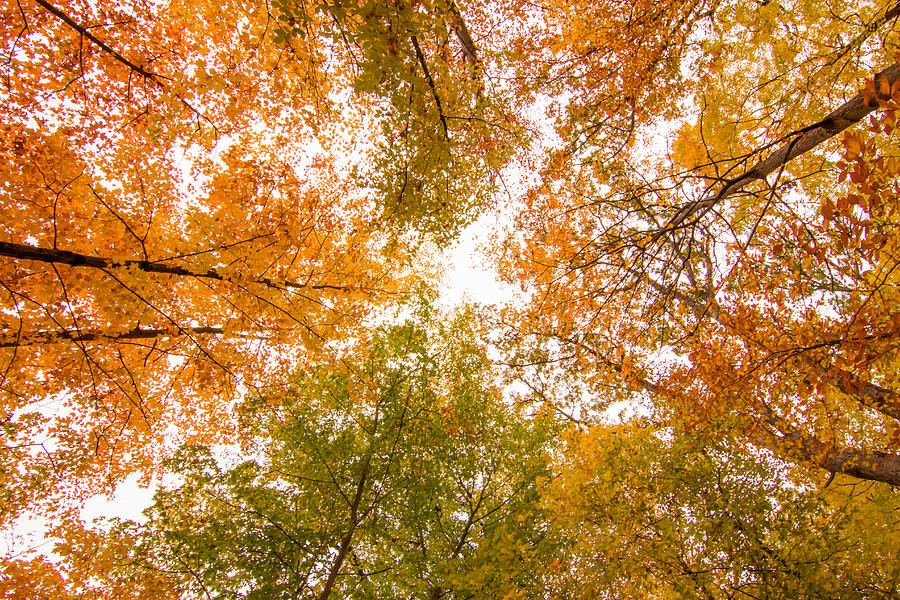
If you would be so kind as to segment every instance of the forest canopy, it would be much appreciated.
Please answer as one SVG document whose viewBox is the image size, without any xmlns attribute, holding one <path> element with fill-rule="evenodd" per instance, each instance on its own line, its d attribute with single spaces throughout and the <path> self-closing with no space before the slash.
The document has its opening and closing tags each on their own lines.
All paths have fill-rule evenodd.
<svg viewBox="0 0 900 600">
<path fill-rule="evenodd" d="M 14 598 L 897 598 L 900 594 L 900 150 L 895 129 L 900 108 L 900 3 L 879 1 L 472 1 L 15 0 L 2 7 L 4 115 L 0 135 L 0 528 L 11 541 L 1 559 L 0 592 Z M 496 222 L 481 259 L 518 293 L 510 303 L 448 307 L 437 298 L 446 249 L 474 222 Z M 85 501 L 136 477 L 156 493 L 140 519 L 85 520 Z M 18 533 L 33 518 L 48 525 L 39 547 Z"/>
</svg>

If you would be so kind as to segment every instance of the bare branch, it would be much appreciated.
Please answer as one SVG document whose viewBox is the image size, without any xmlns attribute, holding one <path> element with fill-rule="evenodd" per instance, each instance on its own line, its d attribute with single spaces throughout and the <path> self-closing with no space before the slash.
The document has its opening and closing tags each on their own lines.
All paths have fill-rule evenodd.
<svg viewBox="0 0 900 600">
<path fill-rule="evenodd" d="M 76 267 L 88 267 L 103 270 L 113 269 L 119 267 L 132 268 L 145 272 L 223 281 L 242 281 L 242 277 L 226 275 L 214 269 L 199 271 L 172 265 L 166 265 L 156 261 L 124 259 L 120 260 L 94 256 L 63 250 L 43 248 L 23 244 L 0 242 L 0 255 L 20 260 L 31 260 L 48 263 L 65 264 Z M 348 290 L 345 286 L 304 284 L 288 281 L 279 281 L 268 278 L 256 278 L 251 281 L 268 287 L 279 289 L 308 289 L 321 290 L 326 289 L 342 291 Z"/>
</svg>

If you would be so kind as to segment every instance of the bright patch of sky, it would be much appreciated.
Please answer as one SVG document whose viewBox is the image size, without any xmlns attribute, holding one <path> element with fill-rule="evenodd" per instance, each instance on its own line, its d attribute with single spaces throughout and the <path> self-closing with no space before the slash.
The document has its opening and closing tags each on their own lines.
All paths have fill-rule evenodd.
<svg viewBox="0 0 900 600">
<path fill-rule="evenodd" d="M 501 304 L 513 301 L 522 294 L 518 288 L 500 281 L 497 271 L 490 266 L 484 249 L 496 230 L 502 226 L 504 215 L 496 213 L 486 213 L 463 231 L 457 242 L 443 251 L 440 259 L 446 267 L 440 288 L 441 302 L 444 306 L 457 306 L 465 303 L 484 304 Z"/>
</svg>

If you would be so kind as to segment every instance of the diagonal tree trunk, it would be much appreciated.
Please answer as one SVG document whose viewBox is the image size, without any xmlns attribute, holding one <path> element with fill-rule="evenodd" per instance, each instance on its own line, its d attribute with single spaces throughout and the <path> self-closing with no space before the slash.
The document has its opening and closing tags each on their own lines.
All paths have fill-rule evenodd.
<svg viewBox="0 0 900 600">
<path fill-rule="evenodd" d="M 450 28 L 456 36 L 468 61 L 473 65 L 478 63 L 477 53 L 477 49 L 472 39 L 465 22 L 455 2 L 451 2 L 448 11 L 449 15 L 448 24 Z"/>
<path fill-rule="evenodd" d="M 785 453 L 803 461 L 808 461 L 834 474 L 841 473 L 862 479 L 887 483 L 893 486 L 900 486 L 900 456 L 882 451 L 874 451 L 856 448 L 838 448 L 833 445 L 821 441 L 814 436 L 791 425 L 776 415 L 767 407 L 763 407 L 766 414 L 765 421 L 775 432 L 763 428 L 751 436 L 752 440 L 776 452 Z"/>
<path fill-rule="evenodd" d="M 338 551 L 318 600 L 327 600 L 332 591 L 338 575 L 347 556 L 350 551 L 352 539 L 359 525 L 359 510 L 364 493 L 368 484 L 368 480 L 374 448 L 374 430 L 372 444 L 366 454 L 353 499 L 350 504 L 350 512 L 348 520 L 348 529 L 341 541 Z M 378 421 L 376 416 L 376 429 Z"/>
<path fill-rule="evenodd" d="M 805 153 L 857 123 L 877 109 L 879 102 L 890 99 L 890 92 L 884 95 L 883 90 L 890 90 L 900 78 L 900 65 L 895 63 L 875 75 L 872 81 L 875 89 L 861 92 L 818 122 L 792 133 L 789 140 L 774 152 L 758 162 L 738 177 L 725 181 L 719 190 L 708 190 L 704 198 L 684 205 L 656 235 L 656 239 L 668 232 L 682 227 L 687 221 L 703 215 L 724 199 L 738 192 L 751 183 L 762 180 L 795 158 Z M 900 4 L 897 4 L 884 18 L 889 19 L 900 15 Z"/>
</svg>

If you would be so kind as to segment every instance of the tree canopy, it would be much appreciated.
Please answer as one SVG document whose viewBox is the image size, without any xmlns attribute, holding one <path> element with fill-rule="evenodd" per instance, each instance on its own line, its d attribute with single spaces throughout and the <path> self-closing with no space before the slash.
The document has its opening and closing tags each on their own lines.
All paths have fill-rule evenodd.
<svg viewBox="0 0 900 600">
<path fill-rule="evenodd" d="M 900 312 L 900 191 L 898 2 L 805 0 L 589 1 L 447 0 L 272 1 L 17 0 L 2 7 L 4 113 L 0 133 L 0 526 L 12 534 L 30 516 L 45 519 L 54 551 L 44 555 L 14 542 L 2 560 L 0 590 L 15 597 L 338 598 L 896 598 L 900 587 Z M 501 214 L 486 259 L 521 294 L 506 306 L 436 308 L 443 249 L 481 215 Z M 84 523 L 79 506 L 135 475 L 158 490 L 142 521 Z"/>
</svg>

